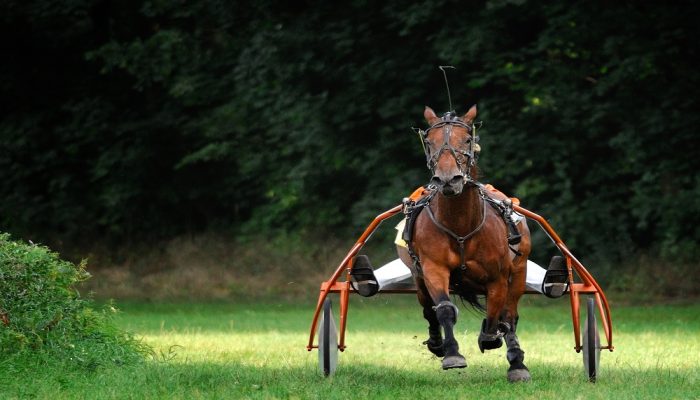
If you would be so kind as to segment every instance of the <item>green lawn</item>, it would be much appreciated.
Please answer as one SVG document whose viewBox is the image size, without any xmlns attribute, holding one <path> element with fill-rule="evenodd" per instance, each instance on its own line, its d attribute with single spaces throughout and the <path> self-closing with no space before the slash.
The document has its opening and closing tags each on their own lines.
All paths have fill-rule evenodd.
<svg viewBox="0 0 700 400">
<path fill-rule="evenodd" d="M 481 317 L 463 307 L 457 327 L 458 339 L 469 364 L 465 370 L 442 372 L 439 360 L 431 356 L 421 344 L 427 334 L 426 324 L 412 295 L 380 295 L 370 299 L 352 297 L 347 338 L 348 349 L 341 354 L 338 370 L 332 378 L 323 378 L 319 372 L 317 352 L 305 350 L 313 306 L 306 304 L 161 304 L 131 303 L 121 304 L 117 324 L 135 333 L 156 350 L 156 358 L 138 366 L 100 368 L 95 371 L 60 370 L 39 364 L 19 366 L 0 361 L 1 398 L 127 398 L 142 399 L 255 398 L 342 399 L 387 398 L 430 399 L 447 398 L 580 399 L 700 398 L 700 305 L 627 307 L 613 305 L 615 352 L 604 351 L 601 357 L 601 376 L 596 384 L 586 382 L 580 354 L 575 352 L 568 301 L 526 296 L 521 308 L 520 339 L 533 380 L 526 384 L 509 384 L 506 380 L 507 365 L 504 348 L 481 354 L 477 349 L 476 340 Z"/>
</svg>

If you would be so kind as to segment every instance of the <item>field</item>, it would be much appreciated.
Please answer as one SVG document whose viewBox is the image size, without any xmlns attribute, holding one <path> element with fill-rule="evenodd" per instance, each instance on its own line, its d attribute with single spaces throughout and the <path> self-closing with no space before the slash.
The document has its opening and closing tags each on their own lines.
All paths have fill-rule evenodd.
<svg viewBox="0 0 700 400">
<path fill-rule="evenodd" d="M 700 305 L 685 305 L 637 307 L 613 305 L 615 352 L 604 351 L 601 356 L 601 376 L 596 384 L 586 382 L 580 354 L 575 352 L 567 299 L 552 300 L 526 295 L 521 308 L 520 340 L 534 380 L 526 384 L 508 384 L 505 378 L 507 367 L 504 348 L 482 354 L 477 350 L 476 339 L 481 317 L 463 306 L 457 328 L 458 338 L 469 365 L 465 370 L 442 372 L 438 359 L 431 356 L 421 344 L 427 334 L 426 325 L 412 296 L 380 295 L 369 299 L 352 297 L 346 351 L 341 353 L 338 370 L 332 378 L 323 378 L 318 371 L 317 352 L 305 350 L 313 307 L 309 304 L 243 304 L 239 303 L 191 304 L 124 303 L 117 317 L 118 325 L 134 333 L 155 349 L 154 357 L 140 365 L 120 367 L 101 367 L 93 371 L 76 371 L 45 364 L 13 365 L 0 360 L 0 398 L 47 398 L 222 399 L 226 398 L 343 399 L 357 398 L 428 399 L 504 398 L 523 399 L 637 399 L 650 398 L 677 399 L 700 398 Z"/>
</svg>

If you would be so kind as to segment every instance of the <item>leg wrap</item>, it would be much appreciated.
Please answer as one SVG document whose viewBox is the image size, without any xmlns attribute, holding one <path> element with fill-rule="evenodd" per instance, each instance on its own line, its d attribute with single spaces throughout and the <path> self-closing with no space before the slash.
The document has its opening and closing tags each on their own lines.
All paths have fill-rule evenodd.
<svg viewBox="0 0 700 400">
<path fill-rule="evenodd" d="M 482 353 L 486 350 L 489 350 L 499 348 L 502 346 L 502 340 L 504 333 L 500 329 L 496 331 L 496 333 L 486 333 L 487 320 L 485 318 L 482 322 L 482 326 L 481 331 L 478 338 L 478 342 L 479 348 Z"/>
<path fill-rule="evenodd" d="M 429 336 L 431 340 L 436 341 L 442 342 L 442 333 L 439 326 L 435 328 L 429 327 L 428 332 L 429 330 Z"/>
<path fill-rule="evenodd" d="M 519 348 L 514 348 L 512 349 L 508 349 L 507 354 L 506 354 L 508 362 L 514 367 L 516 365 L 520 368 L 524 367 L 523 361 L 524 363 L 524 352 Z"/>
<path fill-rule="evenodd" d="M 445 338 L 443 342 L 444 357 L 442 361 L 442 367 L 444 370 L 456 368 L 463 368 L 467 366 L 466 359 L 459 352 L 459 346 L 454 336 L 453 327 L 457 320 L 458 310 L 454 304 L 448 300 L 443 300 L 434 308 L 437 318 L 444 330 Z"/>
<path fill-rule="evenodd" d="M 428 350 L 436 356 L 439 357 L 445 357 L 444 341 L 440 335 L 436 336 L 431 335 L 429 339 L 422 343 L 427 346 Z"/>
<path fill-rule="evenodd" d="M 426 320 L 431 321 L 434 316 L 434 308 L 423 308 L 423 315 Z"/>
<path fill-rule="evenodd" d="M 524 353 L 520 348 L 518 339 L 514 332 L 506 333 L 505 340 L 508 348 L 506 356 L 508 361 L 511 365 L 511 369 L 527 369 L 523 363 L 524 361 Z"/>
<path fill-rule="evenodd" d="M 509 332 L 509 333 L 505 335 L 506 344 L 508 349 L 515 348 L 520 348 L 518 339 L 515 333 L 513 332 Z"/>
<path fill-rule="evenodd" d="M 516 382 L 529 381 L 532 379 L 528 369 L 524 363 L 524 351 L 521 350 L 518 339 L 515 333 L 515 328 L 511 331 L 508 331 L 505 336 L 505 341 L 508 349 L 506 355 L 508 361 L 510 365 L 507 376 L 509 382 Z"/>
<path fill-rule="evenodd" d="M 515 363 L 518 365 L 522 364 L 524 360 L 524 352 L 520 348 L 518 339 L 515 333 L 511 333 L 506 334 L 505 339 L 507 347 L 507 354 L 506 354 L 508 362 L 512 365 Z"/>
<path fill-rule="evenodd" d="M 434 307 L 430 308 L 423 308 L 423 314 L 424 318 L 428 321 L 429 325 L 429 331 L 431 336 L 436 335 L 440 335 L 440 329 L 439 322 L 436 315 L 435 308 Z"/>
<path fill-rule="evenodd" d="M 425 319 L 429 321 L 429 339 L 423 342 L 431 352 L 439 357 L 444 357 L 445 353 L 443 345 L 443 339 L 441 329 L 437 319 L 435 310 L 432 308 L 423 308 L 423 314 Z"/>
<path fill-rule="evenodd" d="M 458 309 L 453 303 L 448 300 L 444 300 L 446 301 L 441 301 L 438 305 L 434 307 L 435 312 L 438 320 L 442 324 L 448 323 L 453 325 L 457 322 Z"/>
</svg>

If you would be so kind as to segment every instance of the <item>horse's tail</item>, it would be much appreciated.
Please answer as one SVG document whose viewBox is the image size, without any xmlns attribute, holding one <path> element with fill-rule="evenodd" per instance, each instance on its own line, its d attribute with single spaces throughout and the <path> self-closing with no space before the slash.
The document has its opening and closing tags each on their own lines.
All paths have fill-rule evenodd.
<svg viewBox="0 0 700 400">
<path fill-rule="evenodd" d="M 461 297 L 462 301 L 467 303 L 480 313 L 485 313 L 486 309 L 484 305 L 483 306 L 479 300 L 479 296 L 472 292 L 467 293 L 456 293 Z"/>
<path fill-rule="evenodd" d="M 480 313 L 485 313 L 487 308 L 483 305 L 480 300 L 480 296 L 473 290 L 462 282 L 461 272 L 458 270 L 454 270 L 451 275 L 450 280 L 450 285 L 453 292 L 459 296 L 464 303 L 468 303 L 475 310 Z"/>
</svg>

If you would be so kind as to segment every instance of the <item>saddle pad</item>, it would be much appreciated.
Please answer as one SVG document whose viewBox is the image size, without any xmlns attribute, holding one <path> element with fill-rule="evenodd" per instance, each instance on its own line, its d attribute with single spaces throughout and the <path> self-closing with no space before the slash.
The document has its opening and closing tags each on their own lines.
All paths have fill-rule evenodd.
<svg viewBox="0 0 700 400">
<path fill-rule="evenodd" d="M 406 223 L 406 218 L 404 218 L 397 224 L 395 228 L 397 232 L 394 242 L 396 245 L 402 247 L 407 248 L 407 244 L 406 242 L 403 238 L 403 234 Z"/>
</svg>

